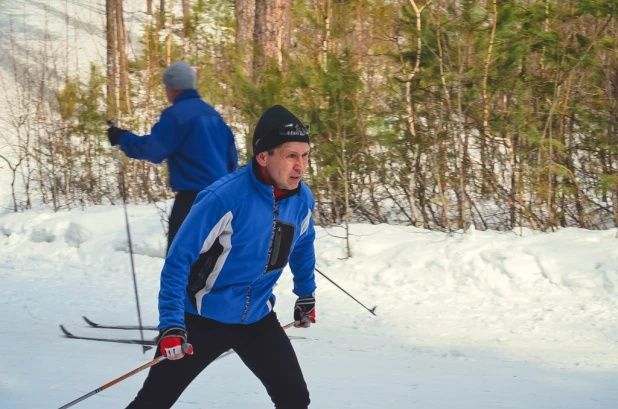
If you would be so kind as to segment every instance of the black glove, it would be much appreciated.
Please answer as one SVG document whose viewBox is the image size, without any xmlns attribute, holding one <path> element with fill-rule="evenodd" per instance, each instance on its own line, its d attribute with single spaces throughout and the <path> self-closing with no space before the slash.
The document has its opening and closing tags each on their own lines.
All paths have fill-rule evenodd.
<svg viewBox="0 0 618 409">
<path fill-rule="evenodd" d="M 300 323 L 294 325 L 297 327 L 309 328 L 312 323 L 316 323 L 315 312 L 315 297 L 316 296 L 312 295 L 307 297 L 299 297 L 295 303 L 294 314 L 294 320 Z"/>
<path fill-rule="evenodd" d="M 123 133 L 128 132 L 128 131 L 122 129 L 114 126 L 110 126 L 107 131 L 109 141 L 112 146 L 113 146 L 117 145 L 120 137 Z"/>
<path fill-rule="evenodd" d="M 183 357 L 183 352 L 192 355 L 193 353 L 193 348 L 187 341 L 187 332 L 183 328 L 177 327 L 172 327 L 161 331 L 157 339 L 160 349 L 162 355 L 169 359 L 178 359 Z"/>
</svg>

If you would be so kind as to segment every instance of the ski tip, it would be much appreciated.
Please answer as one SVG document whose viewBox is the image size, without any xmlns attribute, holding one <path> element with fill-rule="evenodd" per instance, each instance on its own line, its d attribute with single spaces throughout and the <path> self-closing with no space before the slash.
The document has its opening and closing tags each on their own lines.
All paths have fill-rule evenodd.
<svg viewBox="0 0 618 409">
<path fill-rule="evenodd" d="M 93 327 L 97 327 L 100 325 L 90 320 L 85 316 L 82 316 L 82 317 L 88 325 L 92 326 Z"/>
<path fill-rule="evenodd" d="M 65 336 L 70 337 L 74 335 L 70 333 L 63 325 L 59 325 L 59 326 L 61 330 Z"/>
</svg>

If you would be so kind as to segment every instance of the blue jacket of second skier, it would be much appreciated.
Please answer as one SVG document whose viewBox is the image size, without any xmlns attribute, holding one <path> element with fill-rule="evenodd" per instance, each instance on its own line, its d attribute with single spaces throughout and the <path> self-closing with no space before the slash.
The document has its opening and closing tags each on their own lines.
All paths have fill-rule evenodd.
<svg viewBox="0 0 618 409">
<path fill-rule="evenodd" d="M 173 242 L 162 271 L 159 297 L 160 329 L 172 327 L 184 327 L 184 311 L 222 322 L 248 324 L 258 321 L 271 311 L 275 303 L 273 288 L 288 262 L 293 275 L 294 293 L 300 297 L 311 295 L 316 289 L 314 271 L 315 263 L 313 214 L 315 203 L 309 188 L 301 182 L 298 188 L 275 201 L 273 188 L 259 181 L 255 174 L 253 160 L 248 165 L 221 179 L 201 192 Z"/>
<path fill-rule="evenodd" d="M 172 106 L 163 111 L 158 123 L 152 128 L 150 135 L 138 136 L 130 132 L 123 133 L 119 139 L 119 145 L 126 155 L 132 158 L 147 160 L 154 163 L 159 163 L 167 159 L 169 171 L 170 187 L 172 191 L 189 190 L 201 190 L 220 178 L 237 169 L 238 156 L 232 132 L 215 109 L 201 99 L 197 90 L 187 90 L 177 96 Z"/>
</svg>

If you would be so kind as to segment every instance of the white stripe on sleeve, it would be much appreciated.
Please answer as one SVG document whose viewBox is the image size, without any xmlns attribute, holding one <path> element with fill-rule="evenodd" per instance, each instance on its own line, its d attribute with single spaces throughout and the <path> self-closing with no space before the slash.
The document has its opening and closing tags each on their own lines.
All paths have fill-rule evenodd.
<svg viewBox="0 0 618 409">
<path fill-rule="evenodd" d="M 302 222 L 301 227 L 301 231 L 299 236 L 301 236 L 305 233 L 309 226 L 310 221 L 312 214 L 311 210 L 309 208 L 306 216 Z"/>
<path fill-rule="evenodd" d="M 198 315 L 201 314 L 201 306 L 202 298 L 211 291 L 220 273 L 232 247 L 231 242 L 231 237 L 233 233 L 232 224 L 233 215 L 229 210 L 211 230 L 205 241 L 200 254 L 207 252 L 212 246 L 217 238 L 219 238 L 219 242 L 222 246 L 223 250 L 220 256 L 216 261 L 213 270 L 206 281 L 204 288 L 197 292 L 195 296 Z"/>
</svg>

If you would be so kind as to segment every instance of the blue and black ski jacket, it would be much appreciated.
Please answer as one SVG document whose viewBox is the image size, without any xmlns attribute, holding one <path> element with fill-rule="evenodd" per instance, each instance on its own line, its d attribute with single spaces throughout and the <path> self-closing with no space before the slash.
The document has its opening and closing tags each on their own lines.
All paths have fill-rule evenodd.
<svg viewBox="0 0 618 409">
<path fill-rule="evenodd" d="M 152 128 L 150 135 L 138 136 L 130 132 L 123 133 L 119 139 L 119 144 L 124 153 L 131 158 L 146 160 L 155 163 L 159 163 L 166 159 L 169 169 L 170 189 L 175 192 L 185 190 L 202 190 L 213 182 L 237 169 L 238 156 L 232 132 L 216 110 L 201 99 L 199 93 L 194 90 L 186 90 L 175 98 L 174 104 L 163 111 L 158 123 Z"/>
<path fill-rule="evenodd" d="M 297 189 L 276 200 L 272 186 L 262 183 L 255 174 L 253 160 L 249 165 L 219 180 L 201 192 L 174 240 L 162 271 L 159 297 L 160 329 L 172 327 L 184 327 L 184 311 L 225 323 L 248 324 L 258 321 L 271 311 L 275 303 L 273 288 L 288 261 L 293 275 L 294 293 L 300 297 L 312 295 L 316 288 L 314 270 L 315 265 L 313 212 L 315 203 L 309 188 L 301 182 Z"/>
</svg>

